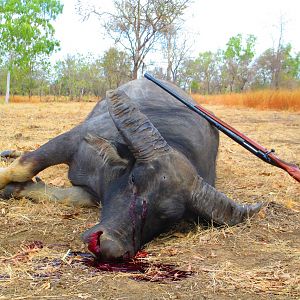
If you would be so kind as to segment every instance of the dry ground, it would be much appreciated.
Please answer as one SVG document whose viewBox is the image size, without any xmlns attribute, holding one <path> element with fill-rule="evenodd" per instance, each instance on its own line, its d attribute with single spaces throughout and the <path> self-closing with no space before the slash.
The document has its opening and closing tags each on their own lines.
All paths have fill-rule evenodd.
<svg viewBox="0 0 300 300">
<path fill-rule="evenodd" d="M 68 249 L 86 251 L 80 240 L 80 233 L 98 221 L 98 210 L 68 207 L 62 204 L 53 204 L 44 199 L 37 203 L 33 203 L 25 199 L 5 201 L 0 199 L 0 299 L 261 299 L 300 299 L 300 185 L 284 172 L 261 161 L 222 135 L 218 166 L 217 188 L 239 202 L 250 202 L 265 201 L 270 203 L 258 216 L 241 225 L 229 228 L 205 228 L 198 226 L 182 225 L 147 245 L 146 250 L 152 255 L 148 258 L 150 262 L 175 263 L 183 270 L 193 269 L 195 275 L 181 281 L 167 283 L 139 282 L 132 280 L 129 274 L 96 272 L 68 258 L 63 259 Z M 83 120 L 94 104 L 90 103 L 40 103 L 36 104 L 22 104 L 0 105 L 0 149 L 33 150 L 51 138 L 67 130 Z M 262 112 L 249 109 L 236 109 L 219 106 L 207 106 L 220 117 L 268 148 L 275 148 L 282 159 L 300 164 L 300 113 L 266 111 Z M 57 166 L 44 171 L 40 177 L 49 183 L 63 186 L 68 185 L 65 166 Z M 27 247 L 33 241 L 41 241 L 44 245 L 43 249 Z M 0 167 L 6 166 L 6 162 L 0 162 Z"/>
</svg>

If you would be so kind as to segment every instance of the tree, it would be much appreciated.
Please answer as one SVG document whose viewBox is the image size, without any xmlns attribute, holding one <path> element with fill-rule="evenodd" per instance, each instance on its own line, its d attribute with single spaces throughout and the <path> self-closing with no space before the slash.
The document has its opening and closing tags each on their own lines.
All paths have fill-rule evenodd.
<svg viewBox="0 0 300 300">
<path fill-rule="evenodd" d="M 51 88 L 55 96 L 67 95 L 72 100 L 81 100 L 85 96 L 91 96 L 91 95 L 99 97 L 105 96 L 106 89 L 115 88 L 130 78 L 130 65 L 124 52 L 120 52 L 113 48 L 108 50 L 103 57 L 97 58 L 91 55 L 84 56 L 79 54 L 75 55 L 68 55 L 63 59 L 58 61 L 55 66 Z"/>
<path fill-rule="evenodd" d="M 296 52 L 293 56 L 291 52 L 292 48 L 291 44 L 288 44 L 286 48 L 285 54 L 285 58 L 283 64 L 283 68 L 285 75 L 285 80 L 294 80 L 298 82 L 298 86 L 299 88 L 300 78 L 300 52 Z"/>
<path fill-rule="evenodd" d="M 271 49 L 267 49 L 257 58 L 253 67 L 254 69 L 254 75 L 255 73 L 253 80 L 252 87 L 256 88 L 262 88 L 271 87 L 272 82 L 273 64 L 273 50 Z"/>
<path fill-rule="evenodd" d="M 81 55 L 67 55 L 63 60 L 59 60 L 55 65 L 56 75 L 57 76 L 55 84 L 56 85 L 55 94 L 59 96 L 64 95 L 69 96 L 71 100 L 77 99 L 81 99 L 85 94 L 89 93 L 90 89 L 90 80 L 89 71 L 92 64 L 91 60 L 94 59 L 89 57 L 84 57 Z"/>
<path fill-rule="evenodd" d="M 185 60 L 187 60 L 189 56 L 189 52 L 191 48 L 191 43 L 188 42 L 188 39 L 182 31 L 180 25 L 176 25 L 172 24 L 166 28 L 163 32 L 162 46 L 162 50 L 167 60 L 167 69 L 166 80 L 171 81 L 178 84 L 179 74 L 180 70 Z"/>
<path fill-rule="evenodd" d="M 5 102 L 9 103 L 10 77 L 11 72 L 14 67 L 23 67 L 32 64 L 39 58 L 44 60 L 54 51 L 59 48 L 59 43 L 54 37 L 54 28 L 50 22 L 55 20 L 60 13 L 62 13 L 63 7 L 59 0 L 0 0 L 0 53 L 7 63 L 7 85 Z"/>
<path fill-rule="evenodd" d="M 256 37 L 253 35 L 248 35 L 244 42 L 241 34 L 230 38 L 227 44 L 227 47 L 224 53 L 225 65 L 225 73 L 228 80 L 228 84 L 230 92 L 234 90 L 240 91 L 244 90 L 246 84 L 249 80 L 249 74 L 248 70 L 253 59 L 255 55 L 255 47 Z"/>
<path fill-rule="evenodd" d="M 255 66 L 255 79 L 253 83 L 255 87 L 270 87 L 274 89 L 299 87 L 300 67 L 300 60 L 299 53 L 292 53 L 292 44 L 284 42 L 284 35 L 286 22 L 281 14 L 279 21 L 279 25 L 277 28 L 277 37 L 273 39 L 273 47 L 266 50 L 260 55 L 256 61 Z"/>
<path fill-rule="evenodd" d="M 213 79 L 217 76 L 218 69 L 216 57 L 216 54 L 210 51 L 206 51 L 206 52 L 201 53 L 200 52 L 198 57 L 195 62 L 197 71 L 199 77 L 199 81 L 201 82 L 203 87 L 201 92 L 205 92 L 206 94 L 210 94 L 212 90 L 212 83 Z"/>
<path fill-rule="evenodd" d="M 180 66 L 177 73 L 177 84 L 182 88 L 185 90 L 189 90 L 189 92 L 193 91 L 194 92 L 198 91 L 199 84 L 197 80 L 195 80 L 195 74 L 197 73 L 196 68 L 195 60 L 186 58 L 188 59 L 184 59 L 184 60 Z"/>
<path fill-rule="evenodd" d="M 191 0 L 170 0 L 166 1 L 160 0 L 113 0 L 114 12 L 104 12 L 96 8 L 89 9 L 87 13 L 83 13 L 85 5 L 79 0 L 78 1 L 78 9 L 79 13 L 84 14 L 85 20 L 92 14 L 97 15 L 101 21 L 104 20 L 104 26 L 108 35 L 118 44 L 122 46 L 130 55 L 132 62 L 132 78 L 136 80 L 138 72 L 144 61 L 146 56 L 152 49 L 161 36 L 163 32 L 181 16 Z"/>
<path fill-rule="evenodd" d="M 282 70 L 283 57 L 284 47 L 283 42 L 284 38 L 284 34 L 285 24 L 282 14 L 280 17 L 279 30 L 279 35 L 277 45 L 277 47 L 273 46 L 272 51 L 272 87 L 276 89 L 280 88 L 279 87 L 280 81 L 280 74 Z"/>
<path fill-rule="evenodd" d="M 103 70 L 105 77 L 108 82 L 109 86 L 110 89 L 115 88 L 128 81 L 130 77 L 130 61 L 128 56 L 125 52 L 121 51 L 119 51 L 115 48 L 111 48 L 107 51 L 106 51 L 102 59 L 102 64 Z"/>
<path fill-rule="evenodd" d="M 255 63 L 255 79 L 253 84 L 256 88 L 263 87 L 269 87 L 277 89 L 285 87 L 286 88 L 298 87 L 300 78 L 300 52 L 293 54 L 292 52 L 292 48 L 291 44 L 283 45 L 282 43 L 279 49 L 270 48 L 263 52 L 257 59 Z"/>
</svg>

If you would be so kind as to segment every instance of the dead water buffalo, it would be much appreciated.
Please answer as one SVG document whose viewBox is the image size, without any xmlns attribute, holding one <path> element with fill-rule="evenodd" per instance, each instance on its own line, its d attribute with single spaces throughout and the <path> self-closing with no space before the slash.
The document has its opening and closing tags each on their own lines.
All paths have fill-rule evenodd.
<svg viewBox="0 0 300 300">
<path fill-rule="evenodd" d="M 219 224 L 235 225 L 260 210 L 262 204 L 248 205 L 239 205 L 214 188 L 216 163 L 219 140 L 218 132 L 208 124 L 206 120 L 191 112 L 184 106 L 145 78 L 127 83 L 116 90 L 107 92 L 106 98 L 97 104 L 85 121 L 68 132 L 58 136 L 36 150 L 23 155 L 6 168 L 0 169 L 0 187 L 3 197 L 13 197 L 27 196 L 33 198 L 46 194 L 48 198 L 58 201 L 66 199 L 72 204 L 87 205 L 103 204 L 100 223 L 83 233 L 83 239 L 94 254 L 104 259 L 108 259 L 132 256 L 145 244 L 172 224 L 184 218 L 202 219 Z M 42 182 L 34 182 L 30 179 L 47 167 L 65 162 L 69 167 L 69 178 L 73 186 L 65 189 L 47 186 Z M 176 88 L 181 95 L 188 97 L 184 92 Z"/>
</svg>

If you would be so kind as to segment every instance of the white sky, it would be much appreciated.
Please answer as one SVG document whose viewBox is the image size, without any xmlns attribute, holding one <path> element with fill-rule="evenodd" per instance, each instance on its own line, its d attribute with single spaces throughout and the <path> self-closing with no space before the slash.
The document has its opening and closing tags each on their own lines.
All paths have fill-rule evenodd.
<svg viewBox="0 0 300 300">
<path fill-rule="evenodd" d="M 273 45 L 273 41 L 278 41 L 280 18 L 282 15 L 285 25 L 284 38 L 284 42 L 291 42 L 294 51 L 300 51 L 300 0 L 250 0 L 246 1 L 238 0 L 194 0 L 194 3 L 188 8 L 185 16 L 186 31 L 195 41 L 193 49 L 194 57 L 200 52 L 209 50 L 214 51 L 219 48 L 224 49 L 230 37 L 241 33 L 245 36 L 248 34 L 254 34 L 257 38 L 257 53 L 260 53 Z M 61 0 L 64 4 L 64 11 L 55 24 L 56 32 L 56 36 L 61 42 L 61 51 L 54 56 L 54 59 L 63 58 L 67 53 L 72 54 L 79 53 L 86 54 L 91 53 L 96 55 L 100 55 L 112 45 L 111 41 L 101 33 L 100 22 L 94 18 L 84 22 L 80 22 L 80 17 L 76 14 L 75 7 L 76 0 Z M 111 0 L 99 1 L 93 1 L 110 6 Z"/>
</svg>

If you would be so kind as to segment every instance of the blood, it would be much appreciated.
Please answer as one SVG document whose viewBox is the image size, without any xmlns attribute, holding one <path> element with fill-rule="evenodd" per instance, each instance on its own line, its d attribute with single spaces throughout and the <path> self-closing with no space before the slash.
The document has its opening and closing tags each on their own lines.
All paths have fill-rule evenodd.
<svg viewBox="0 0 300 300">
<path fill-rule="evenodd" d="M 143 230 L 144 232 L 144 227 L 147 215 L 147 202 L 144 198 L 142 206 L 141 222 L 141 233 L 140 231 L 141 236 L 141 240 L 142 240 Z"/>
<path fill-rule="evenodd" d="M 137 195 L 136 191 L 134 191 L 132 197 L 132 199 L 130 205 L 129 212 L 132 228 L 132 240 L 133 248 L 135 251 L 136 247 L 136 227 L 137 213 L 136 209 L 137 199 Z M 145 223 L 147 215 L 147 202 L 144 198 L 142 205 L 141 220 L 140 234 L 140 238 L 142 241 L 142 237 Z"/>
<path fill-rule="evenodd" d="M 89 238 L 90 238 L 88 245 L 88 247 L 89 251 L 90 251 L 97 256 L 98 255 L 100 254 L 100 236 L 104 233 L 101 231 L 97 231 L 99 232 L 92 233 Z"/>
<path fill-rule="evenodd" d="M 137 195 L 134 191 L 132 198 L 129 209 L 129 213 L 132 226 L 132 241 L 134 251 L 136 248 L 136 240 L 135 236 L 136 230 L 135 232 L 136 224 L 136 217 L 137 213 L 136 212 L 136 207 Z"/>
<path fill-rule="evenodd" d="M 184 279 L 189 277 L 194 273 L 191 271 L 178 270 L 174 264 L 151 263 L 145 260 L 148 255 L 148 253 L 144 251 L 139 251 L 134 258 L 126 260 L 102 261 L 94 258 L 91 254 L 79 252 L 71 252 L 69 256 L 77 256 L 81 257 L 81 260 L 75 260 L 81 262 L 85 265 L 93 268 L 98 271 L 107 272 L 115 272 L 132 273 L 131 278 L 138 281 L 146 281 L 159 282 L 176 281 Z"/>
<path fill-rule="evenodd" d="M 23 242 L 23 245 L 22 243 L 21 248 L 25 251 L 29 251 L 33 250 L 42 249 L 44 246 L 42 241 L 37 241 L 37 240 L 35 241 L 27 241 Z"/>
<path fill-rule="evenodd" d="M 100 260 L 90 253 L 78 252 L 69 252 L 68 255 L 65 259 L 69 258 L 68 264 L 82 264 L 97 271 L 108 272 L 118 272 L 129 273 L 131 274 L 130 278 L 137 281 L 147 281 L 163 283 L 173 281 L 178 281 L 189 277 L 194 274 L 192 271 L 178 270 L 174 264 L 151 263 L 147 259 L 149 255 L 146 251 L 138 251 L 134 258 L 127 258 L 111 261 L 102 261 Z M 64 263 L 64 261 L 60 259 L 51 259 L 47 257 L 44 258 L 36 259 L 36 271 L 41 271 L 32 273 L 32 278 L 48 278 L 59 279 L 62 274 L 60 268 Z M 20 262 L 28 259 L 29 252 L 38 251 L 46 246 L 40 241 L 34 241 L 32 242 L 25 242 L 22 246 L 22 250 L 12 257 L 3 259 L 2 258 L 1 263 L 5 263 Z M 100 249 L 99 237 L 103 232 L 94 233 L 89 245 L 89 251 L 98 253 Z M 0 281 L 9 279 L 11 277 L 7 274 L 0 274 Z M 50 265 L 52 267 L 50 271 L 47 270 Z"/>
</svg>

